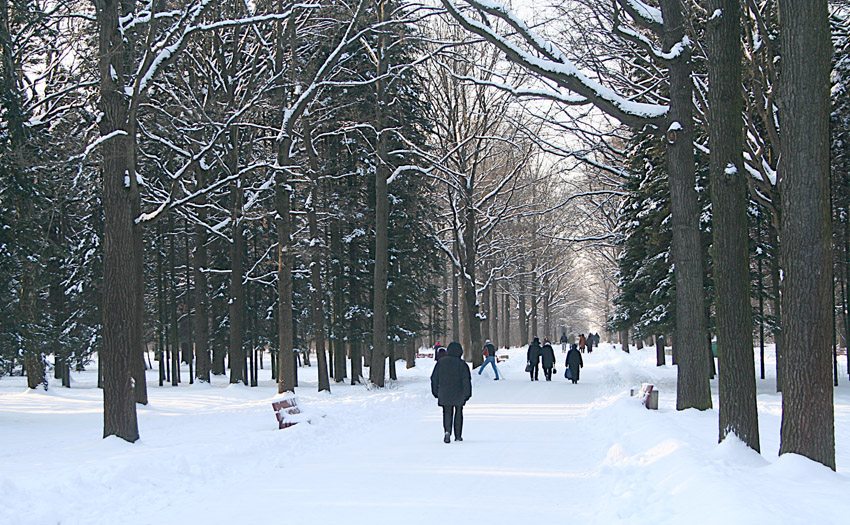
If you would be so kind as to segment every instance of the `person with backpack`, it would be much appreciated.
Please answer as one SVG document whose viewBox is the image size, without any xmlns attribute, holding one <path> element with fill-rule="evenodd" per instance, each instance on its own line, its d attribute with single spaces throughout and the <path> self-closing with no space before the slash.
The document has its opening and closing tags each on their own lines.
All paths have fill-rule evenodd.
<svg viewBox="0 0 850 525">
<path fill-rule="evenodd" d="M 580 374 L 579 370 L 583 367 L 583 360 L 581 354 L 574 343 L 567 355 L 565 365 L 566 366 L 565 377 L 570 380 L 574 385 L 578 382 Z"/>
<path fill-rule="evenodd" d="M 552 377 L 553 369 L 555 362 L 555 356 L 553 348 L 549 342 L 548 338 L 544 338 L 544 343 L 540 355 L 545 378 L 546 381 L 551 381 Z"/>
<path fill-rule="evenodd" d="M 497 360 L 496 357 L 496 350 L 494 346 L 489 339 L 487 339 L 484 346 L 483 351 L 483 355 L 485 359 L 483 363 L 479 368 L 478 375 L 481 375 L 484 369 L 489 363 L 492 367 L 496 375 L 495 380 L 499 380 L 499 373 L 498 369 L 496 365 Z"/>
<path fill-rule="evenodd" d="M 527 353 L 527 364 L 526 371 L 530 373 L 531 381 L 537 381 L 539 373 L 538 367 L 539 365 L 541 348 L 539 338 L 534 336 L 532 343 L 529 345 Z"/>
<path fill-rule="evenodd" d="M 462 441 L 463 417 L 463 407 L 470 398 L 472 393 L 470 368 L 462 358 L 463 350 L 460 342 L 452 341 L 446 350 L 446 356 L 437 361 L 430 378 L 432 395 L 438 400 L 438 406 L 442 406 L 443 414 L 444 443 L 450 443 L 453 430 L 456 441 Z"/>
<path fill-rule="evenodd" d="M 565 332 L 562 332 L 562 335 L 560 339 L 560 342 L 562 346 L 562 353 L 566 353 L 567 351 L 568 338 Z"/>
</svg>

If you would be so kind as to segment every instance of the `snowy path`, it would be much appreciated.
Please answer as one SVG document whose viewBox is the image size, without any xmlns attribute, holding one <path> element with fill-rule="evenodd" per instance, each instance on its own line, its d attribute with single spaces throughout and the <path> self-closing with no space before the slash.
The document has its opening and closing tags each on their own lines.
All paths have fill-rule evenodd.
<svg viewBox="0 0 850 525">
<path fill-rule="evenodd" d="M 73 389 L 24 393 L 20 378 L 0 379 L 0 524 L 45 524 L 324 523 L 338 520 L 353 524 L 518 523 L 541 520 L 580 523 L 844 523 L 843 497 L 850 488 L 850 391 L 845 380 L 836 392 L 837 474 L 797 456 L 777 458 L 780 397 L 773 394 L 770 381 L 759 383 L 764 392 L 759 396 L 763 455 L 756 454 L 732 439 L 717 446 L 717 412 L 675 411 L 675 367 L 656 368 L 651 350 L 627 355 L 605 346 L 586 357 L 581 382 L 573 386 L 562 377 L 564 355 L 558 352 L 558 376 L 553 382 L 530 382 L 524 370 L 524 352 L 516 349 L 500 367 L 507 380 L 493 381 L 492 371 L 473 375 L 473 398 L 465 409 L 464 442 L 442 443 L 441 415 L 427 383 L 433 362 L 424 359 L 412 370 L 399 369 L 400 380 L 379 392 L 342 384 L 332 386 L 333 394 L 316 394 L 314 370 L 301 369 L 300 402 L 317 421 L 278 431 L 269 403 L 279 397 L 268 379 L 258 388 L 230 386 L 217 378 L 214 384 L 159 388 L 149 381 L 150 405 L 139 410 L 141 440 L 133 446 L 115 438 L 101 440 L 100 396 L 90 371 L 78 376 Z M 660 411 L 648 412 L 627 395 L 629 388 L 649 379 L 661 387 Z"/>
</svg>

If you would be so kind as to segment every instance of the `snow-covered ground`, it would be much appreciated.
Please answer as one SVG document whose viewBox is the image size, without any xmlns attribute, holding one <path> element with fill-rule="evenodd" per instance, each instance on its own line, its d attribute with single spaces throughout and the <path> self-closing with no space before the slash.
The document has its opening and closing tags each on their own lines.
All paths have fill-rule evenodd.
<svg viewBox="0 0 850 525">
<path fill-rule="evenodd" d="M 138 408 L 141 439 L 133 445 L 116 438 L 102 439 L 102 397 L 95 385 L 96 369 L 74 375 L 73 388 L 27 391 L 22 377 L 0 378 L 0 524 L 191 524 L 278 523 L 415 524 L 460 523 L 503 524 L 541 523 L 660 524 L 814 524 L 847 523 L 846 497 L 850 492 L 850 384 L 845 373 L 835 394 L 837 473 L 794 454 L 778 457 L 781 397 L 775 393 L 772 362 L 768 366 L 768 380 L 758 380 L 762 454 L 756 454 L 733 438 L 717 445 L 717 411 L 675 411 L 675 366 L 656 368 L 653 348 L 626 354 L 604 344 L 586 358 L 580 382 L 574 386 L 563 378 L 563 356 L 557 348 L 558 374 L 553 382 L 530 382 L 524 370 L 524 349 L 510 350 L 510 359 L 498 365 L 506 380 L 493 382 L 492 369 L 473 377 L 473 396 L 465 411 L 464 442 L 442 443 L 441 413 L 430 393 L 428 380 L 434 361 L 422 358 L 408 371 L 399 363 L 399 380 L 380 390 L 334 383 L 331 393 L 317 394 L 315 368 L 300 368 L 299 404 L 314 421 L 279 430 L 270 404 L 278 397 L 267 363 L 258 388 L 228 385 L 226 378 L 214 378 L 212 385 L 157 386 L 155 369 L 148 374 L 150 405 Z M 660 387 L 659 411 L 645 410 L 628 392 L 648 381 Z"/>
</svg>

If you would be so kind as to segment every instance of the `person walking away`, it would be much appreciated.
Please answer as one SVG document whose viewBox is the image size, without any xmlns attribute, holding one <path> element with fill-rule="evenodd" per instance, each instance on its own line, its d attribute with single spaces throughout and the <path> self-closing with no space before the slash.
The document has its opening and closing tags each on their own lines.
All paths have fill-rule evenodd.
<svg viewBox="0 0 850 525">
<path fill-rule="evenodd" d="M 580 374 L 579 370 L 583 365 L 583 360 L 581 354 L 574 343 L 567 355 L 565 365 L 567 369 L 564 376 L 571 380 L 574 385 L 578 382 Z"/>
<path fill-rule="evenodd" d="M 494 346 L 488 338 L 485 342 L 485 345 L 483 349 L 484 362 L 479 369 L 478 374 L 481 375 L 485 367 L 490 364 L 494 370 L 496 376 L 494 380 L 499 380 L 499 373 L 498 369 L 496 365 L 497 360 L 496 357 L 496 350 Z"/>
<path fill-rule="evenodd" d="M 541 360 L 545 378 L 546 381 L 551 381 L 552 377 L 553 369 L 555 362 L 555 356 L 553 348 L 547 338 L 544 338 L 544 343 L 541 352 Z"/>
<path fill-rule="evenodd" d="M 580 334 L 580 336 L 578 342 L 578 346 L 579 348 L 581 353 L 585 353 L 586 344 L 587 340 L 584 334 Z"/>
<path fill-rule="evenodd" d="M 589 333 L 586 340 L 587 353 L 592 353 L 595 340 L 595 339 L 592 333 Z"/>
<path fill-rule="evenodd" d="M 438 406 L 442 407 L 443 415 L 444 443 L 450 443 L 452 431 L 454 431 L 455 441 L 462 441 L 463 417 L 463 407 L 470 398 L 472 393 L 471 382 L 471 374 L 468 364 L 462 360 L 463 350 L 459 342 L 454 341 L 448 344 L 445 357 L 441 358 L 436 364 L 431 375 L 431 388 L 432 394 L 438 401 Z"/>
<path fill-rule="evenodd" d="M 566 353 L 567 351 L 568 338 L 565 332 L 562 332 L 562 336 L 560 338 L 560 342 L 562 346 L 562 353 Z"/>
<path fill-rule="evenodd" d="M 446 348 L 441 345 L 440 342 L 437 342 L 434 347 L 435 359 L 435 361 L 438 361 L 446 355 Z"/>
<path fill-rule="evenodd" d="M 532 342 L 529 346 L 527 353 L 527 371 L 530 373 L 531 381 L 537 381 L 539 372 L 538 368 L 539 364 L 541 348 L 540 347 L 540 342 L 538 337 L 534 337 Z"/>
</svg>

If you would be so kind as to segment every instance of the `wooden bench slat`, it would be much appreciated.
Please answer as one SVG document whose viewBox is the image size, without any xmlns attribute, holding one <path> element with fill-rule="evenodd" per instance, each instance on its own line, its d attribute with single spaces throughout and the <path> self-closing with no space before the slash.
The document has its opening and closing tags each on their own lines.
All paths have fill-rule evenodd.
<svg viewBox="0 0 850 525">
<path fill-rule="evenodd" d="M 301 412 L 298 407 L 295 399 L 287 399 L 271 403 L 277 419 L 279 423 L 279 429 L 287 428 L 296 424 L 298 422 L 286 421 L 284 413 L 289 415 L 300 414 Z"/>
</svg>

